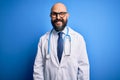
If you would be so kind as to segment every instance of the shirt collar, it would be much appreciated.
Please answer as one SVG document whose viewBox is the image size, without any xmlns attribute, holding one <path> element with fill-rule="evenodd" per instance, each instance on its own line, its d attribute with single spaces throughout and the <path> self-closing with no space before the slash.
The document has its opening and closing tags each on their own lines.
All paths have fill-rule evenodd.
<svg viewBox="0 0 120 80">
<path fill-rule="evenodd" d="M 67 26 L 63 29 L 65 30 L 60 31 L 63 32 L 63 34 L 67 34 Z M 53 34 L 58 34 L 60 32 L 57 32 L 54 28 L 53 30 Z"/>
</svg>

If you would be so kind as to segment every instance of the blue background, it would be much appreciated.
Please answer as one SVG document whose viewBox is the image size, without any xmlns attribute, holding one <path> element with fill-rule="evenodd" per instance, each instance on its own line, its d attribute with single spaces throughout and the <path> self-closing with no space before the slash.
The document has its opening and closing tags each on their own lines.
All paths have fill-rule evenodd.
<svg viewBox="0 0 120 80">
<path fill-rule="evenodd" d="M 55 3 L 61 1 L 59 0 L 7 0 L 0 0 L 0 80 L 32 80 L 33 69 L 33 65 L 36 54 L 37 49 L 37 45 L 40 37 L 42 35 L 48 31 L 52 28 L 49 15 L 51 6 Z M 90 63 L 90 76 L 91 80 L 120 80 L 120 1 L 118 0 L 73 0 L 69 1 L 61 0 L 67 7 L 70 14 L 68 25 L 75 30 L 80 33 L 84 36 L 86 42 L 88 55 Z"/>
</svg>

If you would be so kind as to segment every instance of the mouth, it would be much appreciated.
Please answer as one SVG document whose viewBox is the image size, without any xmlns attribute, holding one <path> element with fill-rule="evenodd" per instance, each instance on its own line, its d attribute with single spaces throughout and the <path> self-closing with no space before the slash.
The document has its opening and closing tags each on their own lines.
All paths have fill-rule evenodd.
<svg viewBox="0 0 120 80">
<path fill-rule="evenodd" d="M 57 25 L 61 25 L 62 23 L 62 21 L 58 21 L 54 23 Z"/>
</svg>

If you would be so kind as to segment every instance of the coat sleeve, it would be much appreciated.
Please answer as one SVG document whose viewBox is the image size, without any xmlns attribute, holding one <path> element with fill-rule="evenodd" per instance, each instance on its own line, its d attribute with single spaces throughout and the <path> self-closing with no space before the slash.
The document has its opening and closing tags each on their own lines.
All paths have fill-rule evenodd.
<svg viewBox="0 0 120 80">
<path fill-rule="evenodd" d="M 80 53 L 79 57 L 78 62 L 78 80 L 89 80 L 89 63 L 87 53 L 85 42 L 83 38 L 82 39 L 82 40 L 80 44 L 80 48 L 81 48 L 79 52 L 80 52 L 79 55 Z"/>
<path fill-rule="evenodd" d="M 43 73 L 44 69 L 44 65 L 43 61 L 44 63 L 43 58 L 42 49 L 41 48 L 42 44 L 41 39 L 38 45 L 38 48 L 37 53 L 34 64 L 34 68 L 33 77 L 34 80 L 44 80 L 44 71 Z"/>
</svg>

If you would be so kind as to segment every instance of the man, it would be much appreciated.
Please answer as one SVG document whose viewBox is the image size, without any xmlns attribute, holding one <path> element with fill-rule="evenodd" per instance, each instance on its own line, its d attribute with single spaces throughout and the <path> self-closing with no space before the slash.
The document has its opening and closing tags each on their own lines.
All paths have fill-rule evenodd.
<svg viewBox="0 0 120 80">
<path fill-rule="evenodd" d="M 53 26 L 53 28 L 52 30 L 41 37 L 38 45 L 38 49 L 37 54 L 34 65 L 34 72 L 33 74 L 34 80 L 89 80 L 89 64 L 86 49 L 85 43 L 83 37 L 78 33 L 73 30 L 69 27 L 68 28 L 67 23 L 69 15 L 66 8 L 64 4 L 60 3 L 56 3 L 51 9 L 50 18 L 51 16 L 51 22 Z"/>
</svg>

